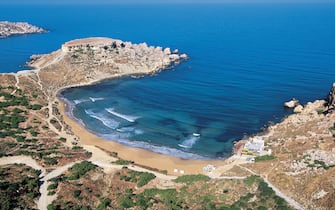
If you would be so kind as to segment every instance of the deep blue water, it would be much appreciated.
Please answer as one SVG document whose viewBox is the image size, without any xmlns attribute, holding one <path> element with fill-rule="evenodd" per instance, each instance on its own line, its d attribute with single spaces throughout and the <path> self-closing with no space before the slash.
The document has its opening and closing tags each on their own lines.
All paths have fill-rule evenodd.
<svg viewBox="0 0 335 210">
<path fill-rule="evenodd" d="M 58 49 L 62 43 L 72 39 L 91 36 L 104 36 L 135 42 L 146 42 L 150 45 L 177 48 L 191 56 L 189 60 L 171 70 L 162 72 L 156 76 L 139 79 L 124 78 L 105 82 L 94 86 L 70 89 L 62 94 L 73 105 L 73 115 L 91 131 L 105 138 L 119 141 L 125 144 L 141 147 L 168 154 L 191 158 L 207 157 L 212 158 L 224 157 L 230 154 L 233 141 L 260 131 L 270 121 L 278 121 L 290 112 L 282 107 L 283 102 L 295 97 L 304 103 L 325 97 L 335 78 L 335 4 L 234 4 L 221 5 L 143 5 L 63 6 L 0 6 L 0 19 L 12 21 L 26 21 L 48 29 L 50 33 L 0 39 L 0 71 L 7 72 L 25 69 L 24 64 L 32 53 L 46 53 Z M 200 133 L 201 137 L 195 137 L 192 133 Z"/>
</svg>

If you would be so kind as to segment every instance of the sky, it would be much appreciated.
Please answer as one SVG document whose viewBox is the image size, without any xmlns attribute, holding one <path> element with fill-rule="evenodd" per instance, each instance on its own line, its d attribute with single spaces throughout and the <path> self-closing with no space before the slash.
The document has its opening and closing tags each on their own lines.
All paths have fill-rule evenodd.
<svg viewBox="0 0 335 210">
<path fill-rule="evenodd" d="M 131 4 L 152 3 L 158 4 L 165 3 L 187 3 L 191 4 L 208 3 L 323 3 L 321 2 L 328 3 L 335 3 L 335 0 L 0 0 L 0 4 L 126 4 L 133 3 Z"/>
</svg>

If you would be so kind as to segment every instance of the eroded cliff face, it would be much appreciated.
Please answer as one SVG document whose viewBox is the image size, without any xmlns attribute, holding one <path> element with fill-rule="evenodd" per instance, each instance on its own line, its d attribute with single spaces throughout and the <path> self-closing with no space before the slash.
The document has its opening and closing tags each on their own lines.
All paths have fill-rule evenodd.
<svg viewBox="0 0 335 210">
<path fill-rule="evenodd" d="M 149 46 L 145 43 L 139 44 L 133 44 L 129 42 L 125 42 L 108 38 L 87 38 L 68 42 L 62 45 L 61 49 L 46 55 L 36 55 L 32 56 L 29 65 L 38 70 L 39 77 L 44 90 L 49 97 L 54 97 L 58 90 L 66 87 L 90 84 L 101 80 L 125 75 L 142 74 L 151 74 L 179 63 L 183 60 L 187 59 L 187 55 L 178 53 L 178 49 L 172 52 L 169 48 L 164 49 L 160 47 Z"/>
<path fill-rule="evenodd" d="M 326 100 L 327 102 L 327 106 L 329 111 L 334 109 L 335 107 L 335 83 L 333 83 L 333 85 L 330 91 Z"/>
<path fill-rule="evenodd" d="M 16 22 L 0 21 L 0 38 L 4 38 L 9 36 L 16 35 L 24 34 L 41 33 L 46 32 L 46 30 L 36 26 L 34 26 L 28 23 L 24 22 Z"/>
</svg>

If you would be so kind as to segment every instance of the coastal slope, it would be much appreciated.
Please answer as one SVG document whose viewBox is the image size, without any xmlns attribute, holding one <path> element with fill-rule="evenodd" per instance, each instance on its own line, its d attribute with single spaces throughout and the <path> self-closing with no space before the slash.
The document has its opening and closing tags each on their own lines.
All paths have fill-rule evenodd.
<svg viewBox="0 0 335 210">
<path fill-rule="evenodd" d="M 15 35 L 31 34 L 36 33 L 42 33 L 46 32 L 46 30 L 42 28 L 32 25 L 26 22 L 16 22 L 0 21 L 0 38 L 4 38 Z"/>
</svg>

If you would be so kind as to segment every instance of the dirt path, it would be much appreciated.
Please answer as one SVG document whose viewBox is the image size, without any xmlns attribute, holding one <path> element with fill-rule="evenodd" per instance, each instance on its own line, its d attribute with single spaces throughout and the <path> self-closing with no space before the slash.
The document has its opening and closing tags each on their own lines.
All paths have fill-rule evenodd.
<svg viewBox="0 0 335 210">
<path fill-rule="evenodd" d="M 43 210 L 43 209 L 47 209 L 47 206 L 53 202 L 53 200 L 55 200 L 57 196 L 57 194 L 51 195 L 53 196 L 48 196 L 48 191 L 47 189 L 50 183 L 48 181 L 51 179 L 56 177 L 60 175 L 66 171 L 76 163 L 80 162 L 81 161 L 77 161 L 55 169 L 42 178 L 41 181 L 43 181 L 43 183 L 40 188 L 40 191 L 41 195 L 37 203 L 37 208 Z"/>
<path fill-rule="evenodd" d="M 276 195 L 282 198 L 288 203 L 296 209 L 300 210 L 304 210 L 307 209 L 300 204 L 288 196 L 286 195 L 279 189 L 269 182 L 267 178 L 259 174 L 258 174 L 251 170 L 243 166 L 241 166 L 239 165 L 240 168 L 249 172 L 253 174 L 253 175 L 257 175 L 263 178 L 264 182 L 266 182 L 268 185 L 270 187 L 275 191 Z"/>
<path fill-rule="evenodd" d="M 31 157 L 27 156 L 14 156 L 10 157 L 6 157 L 0 158 L 0 165 L 5 165 L 17 163 L 18 164 L 24 164 L 30 167 L 41 171 L 40 178 L 44 177 L 46 174 L 46 170 L 42 167 L 34 160 Z"/>
</svg>

